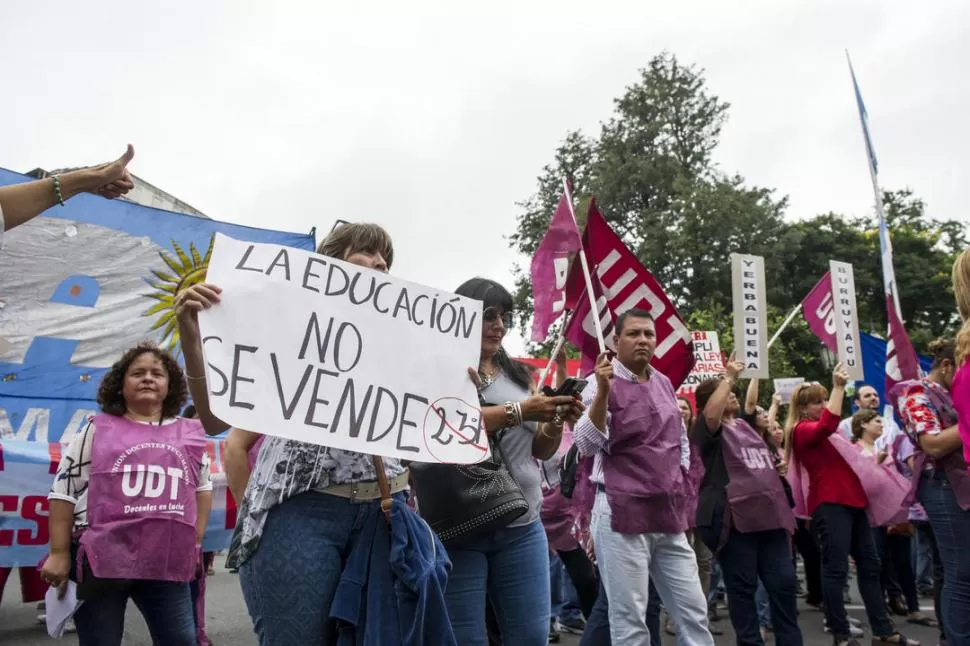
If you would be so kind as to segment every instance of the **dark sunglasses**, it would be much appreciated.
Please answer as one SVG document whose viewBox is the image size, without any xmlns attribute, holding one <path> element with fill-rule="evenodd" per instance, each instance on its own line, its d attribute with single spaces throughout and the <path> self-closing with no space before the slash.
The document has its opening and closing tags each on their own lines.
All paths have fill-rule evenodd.
<svg viewBox="0 0 970 646">
<path fill-rule="evenodd" d="M 513 325 L 513 316 L 512 312 L 505 312 L 500 315 L 499 310 L 494 307 L 487 307 L 483 312 L 483 320 L 486 322 L 494 322 L 500 318 L 503 324 L 506 329 L 511 329 Z"/>
<path fill-rule="evenodd" d="M 349 222 L 345 220 L 339 219 L 337 220 L 336 220 L 330 231 L 331 234 L 336 228 L 337 228 L 343 225 L 349 224 Z"/>
</svg>

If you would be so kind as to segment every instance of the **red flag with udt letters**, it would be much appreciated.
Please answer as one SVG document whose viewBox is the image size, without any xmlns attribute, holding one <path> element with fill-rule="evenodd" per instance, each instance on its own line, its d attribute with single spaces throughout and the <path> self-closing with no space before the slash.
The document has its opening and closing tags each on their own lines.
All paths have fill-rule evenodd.
<svg viewBox="0 0 970 646">
<path fill-rule="evenodd" d="M 613 337 L 615 321 L 621 313 L 636 308 L 649 312 L 655 320 L 657 340 L 656 350 L 651 365 L 668 377 L 676 390 L 686 378 L 695 363 L 691 336 L 683 321 L 661 286 L 609 226 L 592 200 L 589 207 L 586 225 L 583 236 L 583 250 L 588 262 L 597 307 L 607 347 L 615 351 Z M 587 375 L 593 370 L 599 349 L 592 312 L 580 263 L 575 261 L 567 284 L 567 306 L 574 312 L 566 332 L 566 338 L 582 350 L 582 372 Z"/>
</svg>

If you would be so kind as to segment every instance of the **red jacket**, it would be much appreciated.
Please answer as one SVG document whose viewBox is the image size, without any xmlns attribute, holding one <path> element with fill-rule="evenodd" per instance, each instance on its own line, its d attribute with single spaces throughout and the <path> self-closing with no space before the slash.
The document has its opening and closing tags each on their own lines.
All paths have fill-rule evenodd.
<svg viewBox="0 0 970 646">
<path fill-rule="evenodd" d="M 840 419 L 826 408 L 818 421 L 803 420 L 793 428 L 793 452 L 809 476 L 809 494 L 806 502 L 807 512 L 811 515 L 819 505 L 825 503 L 833 503 L 856 508 L 865 508 L 868 504 L 867 497 L 857 476 L 831 443 L 828 438 L 837 431 Z"/>
</svg>

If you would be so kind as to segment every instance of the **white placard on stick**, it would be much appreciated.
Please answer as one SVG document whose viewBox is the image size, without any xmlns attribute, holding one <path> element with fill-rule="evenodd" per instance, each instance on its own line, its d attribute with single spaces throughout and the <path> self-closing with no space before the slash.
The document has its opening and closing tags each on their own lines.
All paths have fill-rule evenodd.
<svg viewBox="0 0 970 646">
<path fill-rule="evenodd" d="M 852 264 L 831 260 L 830 269 L 835 315 L 838 358 L 848 372 L 849 380 L 864 380 L 861 344 L 853 269 Z"/>
<path fill-rule="evenodd" d="M 276 245 L 242 242 L 217 233 L 206 280 L 222 288 L 221 303 L 199 315 L 212 411 L 222 420 L 238 428 L 324 446 L 421 462 L 476 463 L 490 454 L 481 418 L 477 392 L 467 369 L 478 365 L 481 347 L 482 303 L 395 278 L 379 272 L 303 250 Z"/>
<path fill-rule="evenodd" d="M 789 404 L 795 389 L 806 381 L 801 377 L 795 378 L 777 378 L 773 380 L 775 393 L 780 396 L 782 404 Z"/>
<path fill-rule="evenodd" d="M 763 257 L 749 255 L 731 254 L 734 320 L 735 358 L 746 366 L 740 376 L 746 378 L 765 379 L 769 377 L 769 364 L 767 344 L 767 303 Z"/>
<path fill-rule="evenodd" d="M 691 331 L 695 360 L 694 367 L 678 390 L 678 394 L 693 393 L 704 380 L 720 376 L 724 369 L 723 360 L 717 331 Z"/>
</svg>

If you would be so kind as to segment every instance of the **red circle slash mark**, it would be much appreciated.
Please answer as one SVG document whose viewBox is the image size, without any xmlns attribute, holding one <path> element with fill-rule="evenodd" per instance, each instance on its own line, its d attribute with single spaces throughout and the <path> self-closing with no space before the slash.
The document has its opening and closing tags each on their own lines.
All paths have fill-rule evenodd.
<svg viewBox="0 0 970 646">
<path fill-rule="evenodd" d="M 466 430 L 460 430 L 467 427 L 456 428 L 448 418 L 443 403 L 452 402 L 458 405 L 470 415 L 477 414 L 479 426 L 483 425 L 480 408 L 470 404 L 459 398 L 445 397 L 431 403 L 426 412 L 423 425 L 423 434 L 425 447 L 429 454 L 439 462 L 446 463 L 432 448 L 432 437 L 439 431 L 441 423 L 456 437 L 465 442 L 466 446 L 473 447 L 482 453 L 483 460 L 488 451 L 487 441 L 483 444 L 472 442 L 473 436 Z M 429 428 L 429 419 L 433 414 L 433 417 Z"/>
</svg>

